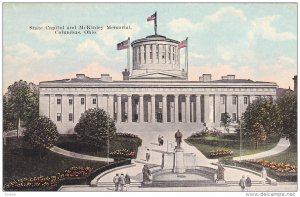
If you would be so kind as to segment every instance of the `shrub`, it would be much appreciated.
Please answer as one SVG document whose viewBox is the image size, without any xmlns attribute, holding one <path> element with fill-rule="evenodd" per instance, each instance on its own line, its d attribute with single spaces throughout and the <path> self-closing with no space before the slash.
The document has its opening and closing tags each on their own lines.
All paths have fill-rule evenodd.
<svg viewBox="0 0 300 197">
<path fill-rule="evenodd" d="M 118 160 L 121 159 L 130 159 L 135 158 L 135 153 L 134 151 L 130 151 L 127 149 L 120 149 L 116 150 L 112 152 L 110 152 L 110 157 L 111 157 Z"/>
<path fill-rule="evenodd" d="M 209 157 L 213 158 L 217 158 L 222 157 L 229 156 L 233 154 L 233 151 L 229 150 L 213 150 L 215 151 L 210 151 L 209 156 Z"/>
<path fill-rule="evenodd" d="M 93 169 L 89 167 L 83 167 L 79 166 L 81 167 L 72 167 L 56 174 L 55 176 L 48 176 L 46 177 L 42 176 L 36 177 L 26 178 L 15 180 L 12 181 L 7 184 L 4 185 L 4 190 L 7 191 L 20 191 L 41 190 L 46 190 L 50 188 L 48 187 L 55 186 L 61 180 L 68 177 L 85 177 L 89 175 L 92 171 Z"/>
<path fill-rule="evenodd" d="M 203 129 L 202 131 L 198 132 L 192 134 L 189 138 L 198 137 L 212 136 L 215 137 L 223 135 L 221 134 L 223 133 L 219 130 L 215 128 L 211 129 Z"/>
</svg>

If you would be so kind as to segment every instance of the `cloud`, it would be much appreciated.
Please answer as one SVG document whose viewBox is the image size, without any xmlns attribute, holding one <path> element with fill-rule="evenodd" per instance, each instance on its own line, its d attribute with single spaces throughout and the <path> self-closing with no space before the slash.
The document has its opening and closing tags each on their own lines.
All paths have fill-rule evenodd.
<svg viewBox="0 0 300 197">
<path fill-rule="evenodd" d="M 2 87 L 3 87 L 3 91 L 6 92 L 8 86 L 14 82 L 20 80 L 20 79 L 37 84 L 42 81 L 60 80 L 63 79 L 75 78 L 76 74 L 80 73 L 84 74 L 89 77 L 97 78 L 101 78 L 101 74 L 110 74 L 111 77 L 112 75 L 113 80 L 121 80 L 122 78 L 122 74 L 113 70 L 110 68 L 105 67 L 97 63 L 91 63 L 75 71 L 69 72 L 62 74 L 55 74 L 47 72 L 35 72 L 33 67 L 23 67 L 21 68 L 17 71 L 10 77 L 6 76 L 5 78 L 4 76 Z"/>
<path fill-rule="evenodd" d="M 272 28 L 272 23 L 280 18 L 280 15 L 271 15 L 273 16 L 268 16 L 261 18 L 256 19 L 252 21 L 251 20 L 250 29 L 248 33 L 248 39 L 252 44 L 254 41 L 256 36 L 260 36 L 266 40 L 277 41 L 296 40 L 297 38 L 298 37 L 294 34 L 290 32 L 278 32 L 278 30 L 273 27 Z"/>
<path fill-rule="evenodd" d="M 78 53 L 85 54 L 89 54 L 93 53 L 98 56 L 102 57 L 108 60 L 109 58 L 99 46 L 94 40 L 87 39 L 85 40 L 77 46 L 76 50 Z"/>
<path fill-rule="evenodd" d="M 236 75 L 236 78 L 240 78 L 247 79 L 252 75 L 256 72 L 255 71 L 253 68 L 246 66 L 242 66 L 237 68 L 230 64 L 224 64 L 220 63 L 215 66 L 211 65 L 212 64 L 207 64 L 203 66 L 199 66 L 191 65 L 189 69 L 189 80 L 199 80 L 199 76 L 202 76 L 202 74 L 212 74 L 212 75 L 213 80 L 217 80 L 222 78 L 220 77 L 227 75 L 227 74 L 231 74 Z"/>
<path fill-rule="evenodd" d="M 296 67 L 296 65 L 297 67 L 296 60 L 290 57 L 284 56 L 279 56 L 278 58 L 278 62 L 283 65 L 292 65 Z"/>
<path fill-rule="evenodd" d="M 213 23 L 220 22 L 226 18 L 226 17 L 230 17 L 232 16 L 237 18 L 243 21 L 246 21 L 247 19 L 247 18 L 243 12 L 243 11 L 237 9 L 233 7 L 225 7 L 218 10 L 218 11 L 211 15 L 205 16 L 204 19 L 209 22 L 215 22 Z"/>
<path fill-rule="evenodd" d="M 131 29 L 123 29 L 125 30 L 119 29 L 110 29 L 104 28 L 103 30 L 99 30 L 97 33 L 98 37 L 102 40 L 105 45 L 110 46 L 115 46 L 120 42 L 127 39 L 128 37 L 132 37 L 136 35 L 140 30 L 140 28 L 137 24 L 133 23 L 131 24 L 126 24 L 131 26 Z M 113 26 L 122 26 L 125 24 L 121 24 L 114 23 L 109 25 Z"/>
<path fill-rule="evenodd" d="M 205 55 L 199 53 L 193 52 L 189 52 L 189 58 L 200 59 L 207 59 L 208 57 L 209 56 Z"/>
<path fill-rule="evenodd" d="M 204 28 L 204 24 L 200 22 L 198 23 L 194 23 L 188 19 L 184 18 L 177 18 L 179 19 L 175 19 L 169 22 L 167 25 L 170 30 L 177 33 L 184 32 L 192 32 L 196 31 L 201 30 Z"/>
<path fill-rule="evenodd" d="M 218 46 L 217 49 L 217 53 L 220 58 L 225 61 L 229 61 L 232 60 L 233 56 L 234 58 L 235 52 L 231 47 L 222 46 Z"/>
<path fill-rule="evenodd" d="M 60 34 L 55 34 L 55 30 L 53 29 L 46 29 L 46 27 L 55 27 L 56 25 L 52 23 L 43 23 L 39 25 L 36 26 L 44 28 L 41 30 L 37 30 L 29 29 L 28 31 L 32 34 L 38 39 L 41 41 L 50 42 L 48 43 L 55 42 L 62 42 L 64 41 Z"/>
<path fill-rule="evenodd" d="M 27 45 L 23 43 L 17 43 L 17 44 L 10 46 L 4 45 L 4 51 L 3 55 L 4 65 L 8 66 L 9 65 L 21 65 L 23 66 L 34 62 L 35 64 L 45 60 L 56 58 L 60 53 L 58 50 L 48 50 L 44 52 L 40 52 L 36 51 Z"/>
</svg>

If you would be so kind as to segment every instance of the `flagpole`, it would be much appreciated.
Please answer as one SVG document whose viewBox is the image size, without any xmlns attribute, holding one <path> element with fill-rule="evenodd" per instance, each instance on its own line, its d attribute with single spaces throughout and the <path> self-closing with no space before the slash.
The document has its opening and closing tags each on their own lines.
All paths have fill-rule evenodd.
<svg viewBox="0 0 300 197">
<path fill-rule="evenodd" d="M 187 44 L 186 49 L 186 67 L 187 77 L 187 81 L 188 79 L 188 45 L 189 47 L 188 42 L 188 36 L 186 39 L 186 44 L 187 42 L 186 46 Z"/>
<path fill-rule="evenodd" d="M 155 35 L 157 35 L 157 12 L 155 12 L 155 27 L 154 25 L 155 31 Z"/>
<path fill-rule="evenodd" d="M 128 37 L 128 42 L 127 55 L 127 69 L 130 73 L 130 37 Z"/>
</svg>

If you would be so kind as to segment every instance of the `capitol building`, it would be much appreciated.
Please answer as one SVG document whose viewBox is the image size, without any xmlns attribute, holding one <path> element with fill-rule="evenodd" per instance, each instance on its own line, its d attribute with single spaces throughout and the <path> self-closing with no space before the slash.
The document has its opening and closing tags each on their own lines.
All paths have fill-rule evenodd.
<svg viewBox="0 0 300 197">
<path fill-rule="evenodd" d="M 161 35 L 151 35 L 144 38 L 133 41 L 130 46 L 132 54 L 132 69 L 127 68 L 122 72 L 123 80 L 114 81 L 109 74 L 99 74 L 99 78 L 91 78 L 83 74 L 77 74 L 75 78 L 40 82 L 39 113 L 48 117 L 57 125 L 59 133 L 64 134 L 74 133 L 74 128 L 82 114 L 89 108 L 101 108 L 108 112 L 115 121 L 117 130 L 123 132 L 143 131 L 147 132 L 156 131 L 175 131 L 179 129 L 184 132 L 185 130 L 200 131 L 205 123 L 208 127 L 217 127 L 221 126 L 221 120 L 227 111 L 233 122 L 239 120 L 249 104 L 254 100 L 263 97 L 276 99 L 277 84 L 272 82 L 264 82 L 247 79 L 240 79 L 231 73 L 225 73 L 220 79 L 212 80 L 212 74 L 199 73 L 199 80 L 195 81 L 188 80 L 187 68 L 181 70 L 179 42 Z"/>
</svg>

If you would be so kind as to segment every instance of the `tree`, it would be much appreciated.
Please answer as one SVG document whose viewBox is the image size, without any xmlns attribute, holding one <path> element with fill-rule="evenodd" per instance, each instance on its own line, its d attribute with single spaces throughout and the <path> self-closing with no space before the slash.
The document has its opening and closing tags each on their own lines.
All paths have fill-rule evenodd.
<svg viewBox="0 0 300 197">
<path fill-rule="evenodd" d="M 275 106 L 273 100 L 269 99 L 259 99 L 252 102 L 247 108 L 242 118 L 243 119 L 242 124 L 242 125 L 245 130 L 245 135 L 247 135 L 251 133 L 254 129 L 258 129 L 253 125 L 258 124 L 259 124 L 268 135 L 275 135 L 276 133 L 276 123 L 275 119 L 277 119 L 276 114 Z"/>
<path fill-rule="evenodd" d="M 19 129 L 20 121 L 23 121 L 25 124 L 25 126 L 32 120 L 38 117 L 39 107 L 39 94 L 37 86 L 32 83 L 28 83 L 25 81 L 19 80 L 21 81 L 16 82 L 8 87 L 8 92 L 4 95 L 7 106 L 6 112 L 5 110 L 4 112 L 4 116 L 9 117 L 9 122 L 6 123 L 12 122 L 14 126 L 14 128 L 17 128 L 17 136 L 19 136 Z"/>
<path fill-rule="evenodd" d="M 108 113 L 102 109 L 96 108 L 92 109 L 90 109 L 85 112 L 81 117 L 79 121 L 76 125 L 74 130 L 78 137 L 83 141 L 93 145 L 97 147 L 99 147 L 109 139 L 107 138 L 111 139 L 115 134 L 116 130 L 114 120 L 110 117 Z"/>
<path fill-rule="evenodd" d="M 228 127 L 231 122 L 231 118 L 229 114 L 230 113 L 225 112 L 227 113 L 223 113 L 225 114 L 221 117 L 221 122 L 224 126 L 225 127 L 225 131 L 228 131 L 229 133 L 229 130 L 227 130 Z"/>
<path fill-rule="evenodd" d="M 248 136 L 251 142 L 255 143 L 256 150 L 258 148 L 258 144 L 259 142 L 263 142 L 267 139 L 267 135 L 263 127 L 260 123 L 256 123 L 253 125 L 253 129 L 248 134 Z"/>
<path fill-rule="evenodd" d="M 290 143 L 296 144 L 297 142 L 297 95 L 292 93 L 288 94 L 287 94 L 280 98 L 276 101 L 276 109 L 277 113 L 276 126 L 277 131 L 281 134 L 281 137 L 286 137 L 292 142 Z"/>
<path fill-rule="evenodd" d="M 40 160 L 41 158 L 41 152 L 43 149 L 50 148 L 57 142 L 59 136 L 56 125 L 47 117 L 45 116 L 39 116 L 32 121 L 30 125 L 29 123 L 26 130 L 24 133 L 24 139 L 32 145 L 32 147 L 36 148 L 39 150 Z"/>
</svg>

